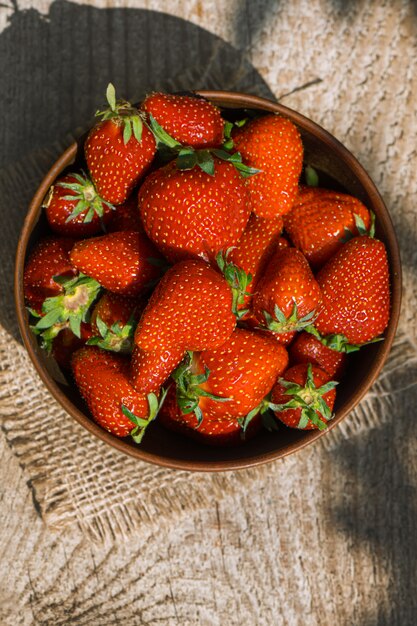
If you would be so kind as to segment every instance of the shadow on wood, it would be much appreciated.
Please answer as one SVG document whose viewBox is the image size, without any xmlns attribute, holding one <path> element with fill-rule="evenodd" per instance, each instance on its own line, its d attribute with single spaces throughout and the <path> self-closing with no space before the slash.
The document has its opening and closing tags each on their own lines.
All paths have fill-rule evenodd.
<svg viewBox="0 0 417 626">
<path fill-rule="evenodd" d="M 20 10 L 16 2 L 9 18 L 9 24 L 0 35 L 0 75 L 3 95 L 2 114 L 7 123 L 0 125 L 0 167 L 6 168 L 0 173 L 0 206 L 5 219 L 0 256 L 0 282 L 5 300 L 0 312 L 0 321 L 14 337 L 18 338 L 14 315 L 11 278 L 13 271 L 13 259 L 18 237 L 28 204 L 39 182 L 59 153 L 59 147 L 50 150 L 56 142 L 69 143 L 69 136 L 92 123 L 95 111 L 103 104 L 107 82 L 114 82 L 120 96 L 139 102 L 148 91 L 160 89 L 168 91 L 196 89 L 228 89 L 272 97 L 266 83 L 242 53 L 220 38 L 192 23 L 168 14 L 142 9 L 101 9 L 58 0 L 51 5 L 48 16 L 41 15 L 36 9 Z"/>
</svg>

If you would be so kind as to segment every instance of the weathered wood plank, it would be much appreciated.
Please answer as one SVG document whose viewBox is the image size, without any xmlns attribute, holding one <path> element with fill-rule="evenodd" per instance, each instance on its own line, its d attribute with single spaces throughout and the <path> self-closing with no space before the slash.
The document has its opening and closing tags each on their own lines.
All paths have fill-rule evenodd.
<svg viewBox="0 0 417 626">
<path fill-rule="evenodd" d="M 330 450 L 320 445 L 271 468 L 271 474 L 248 490 L 241 488 L 213 506 L 184 517 L 171 528 L 140 533 L 127 544 L 107 546 L 89 544 L 77 527 L 52 534 L 38 517 L 25 471 L 0 436 L 0 624 L 19 626 L 34 624 L 57 625 L 175 624 L 202 625 L 244 624 L 306 626 L 413 626 L 416 622 L 416 449 L 414 422 L 417 394 L 413 387 L 395 397 L 395 410 L 385 424 Z M 381 189 L 392 213 L 403 251 L 406 290 L 402 324 L 416 341 L 417 280 L 416 155 L 416 52 L 417 14 L 412 1 L 343 3 L 335 1 L 283 2 L 236 0 L 229 2 L 126 1 L 62 2 L 19 0 L 20 9 L 32 7 L 26 14 L 17 15 L 0 35 L 0 65 L 3 98 L 2 111 L 7 121 L 0 129 L 3 163 L 58 140 L 88 119 L 111 76 L 128 95 L 136 95 L 156 78 L 161 81 L 184 69 L 191 59 L 212 54 L 214 44 L 227 51 L 222 44 L 193 27 L 172 18 L 150 16 L 138 9 L 162 11 L 194 22 L 245 51 L 277 97 L 319 77 L 323 81 L 283 98 L 283 102 L 304 112 L 336 134 L 363 162 Z M 141 35 L 150 30 L 160 44 L 156 50 L 143 44 Z M 5 215 L 4 234 L 17 232 Z M 0 26 L 11 12 L 0 7 Z M 227 87 L 219 63 L 214 66 Z M 39 17 L 39 10 L 49 16 L 49 23 Z M 51 103 L 57 113 L 48 121 Z M 88 86 L 86 99 L 76 96 Z"/>
</svg>

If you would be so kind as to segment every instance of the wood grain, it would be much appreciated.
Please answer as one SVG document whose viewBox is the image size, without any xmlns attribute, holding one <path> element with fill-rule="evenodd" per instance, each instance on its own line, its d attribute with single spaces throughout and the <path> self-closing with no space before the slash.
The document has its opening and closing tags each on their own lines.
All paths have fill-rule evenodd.
<svg viewBox="0 0 417 626">
<path fill-rule="evenodd" d="M 124 544 L 92 545 L 77 527 L 54 533 L 46 529 L 38 514 L 24 468 L 0 436 L 0 623 L 4 625 L 191 625 L 257 624 L 264 626 L 414 626 L 417 620 L 416 579 L 417 456 L 414 423 L 417 395 L 413 379 L 399 382 L 409 389 L 396 395 L 392 417 L 379 427 L 330 449 L 321 444 L 272 467 L 267 478 L 177 522 L 173 528 L 146 530 Z M 277 97 L 287 93 L 282 102 L 312 117 L 340 138 L 361 160 L 383 192 L 399 235 L 405 269 L 405 302 L 401 325 L 416 340 L 417 281 L 416 154 L 416 74 L 417 10 L 412 0 L 349 3 L 327 0 L 303 2 L 234 0 L 230 2 L 116 1 L 81 3 L 19 0 L 28 13 L 17 16 L 0 7 L 0 69 L 8 123 L 1 126 L 2 163 L 22 158 L 27 151 L 46 146 L 85 122 L 109 77 L 115 76 L 127 95 L 180 68 L 192 58 L 214 53 L 210 38 L 173 18 L 170 34 L 183 44 L 171 54 L 170 41 L 163 29 L 147 12 L 133 18 L 135 9 L 161 11 L 193 22 L 245 52 Z M 164 52 L 143 49 L 129 69 L 125 62 L 140 37 L 140 28 L 153 30 Z M 103 23 L 112 37 L 108 52 L 104 53 Z M 5 215 L 3 233 L 15 232 Z M 80 99 L 77 94 L 88 83 L 88 98 Z M 318 78 L 322 80 L 303 90 L 296 89 Z M 55 110 L 51 120 L 42 112 Z M 39 10 L 49 17 L 49 22 L 39 17 Z"/>
</svg>

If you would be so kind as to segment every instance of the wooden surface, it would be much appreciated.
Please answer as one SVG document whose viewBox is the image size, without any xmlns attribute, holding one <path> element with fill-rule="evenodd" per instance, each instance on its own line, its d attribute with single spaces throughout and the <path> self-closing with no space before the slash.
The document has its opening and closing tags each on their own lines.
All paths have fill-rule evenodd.
<svg viewBox="0 0 417 626">
<path fill-rule="evenodd" d="M 146 530 L 122 544 L 92 544 L 77 527 L 54 533 L 45 528 L 24 467 L 0 435 L 1 474 L 0 541 L 0 624 L 176 625 L 222 625 L 247 624 L 305 626 L 414 626 L 417 622 L 416 578 L 417 456 L 414 428 L 417 394 L 412 374 L 393 397 L 392 410 L 381 424 L 331 448 L 318 444 L 274 467 L 267 477 L 192 515 L 185 515 L 170 528 Z M 224 57 L 254 85 L 248 65 L 252 63 L 272 93 L 330 130 L 358 156 L 381 190 L 392 214 L 402 248 L 405 284 L 401 327 L 415 343 L 417 314 L 416 120 L 417 9 L 413 1 L 371 2 L 239 0 L 225 1 L 136 1 L 58 2 L 20 0 L 17 12 L 0 7 L 0 69 L 2 84 L 1 164 L 22 160 L 27 152 L 46 147 L 88 121 L 110 77 L 131 97 L 185 69 L 190 58 L 199 66 L 209 63 L 227 88 Z M 155 46 L 144 51 L 140 29 L 154 32 Z M 245 54 L 248 63 L 241 65 L 238 50 Z M 4 218 L 6 232 L 17 233 Z"/>
</svg>

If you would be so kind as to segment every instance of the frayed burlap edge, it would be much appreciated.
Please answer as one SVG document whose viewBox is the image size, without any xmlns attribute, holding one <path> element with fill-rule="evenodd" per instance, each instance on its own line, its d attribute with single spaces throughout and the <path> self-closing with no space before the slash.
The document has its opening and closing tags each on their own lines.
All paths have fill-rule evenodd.
<svg viewBox="0 0 417 626">
<path fill-rule="evenodd" d="M 180 517 L 203 507 L 212 506 L 227 495 L 242 489 L 249 489 L 273 472 L 275 463 L 292 463 L 287 459 L 246 470 L 211 474 L 170 470 L 143 463 L 119 453 L 93 437 L 67 415 L 51 397 L 38 378 L 24 349 L 2 331 L 0 335 L 0 415 L 8 442 L 28 476 L 40 514 L 50 529 L 58 530 L 77 523 L 93 541 L 111 541 L 115 539 L 129 539 L 132 531 L 162 529 Z M 417 368 L 417 349 L 407 336 L 400 334 L 396 339 L 388 361 L 378 380 L 358 407 L 337 427 L 316 444 L 330 450 L 342 444 L 344 440 L 381 425 L 391 415 L 392 399 L 397 391 L 392 384 L 404 373 L 404 369 Z"/>
</svg>

